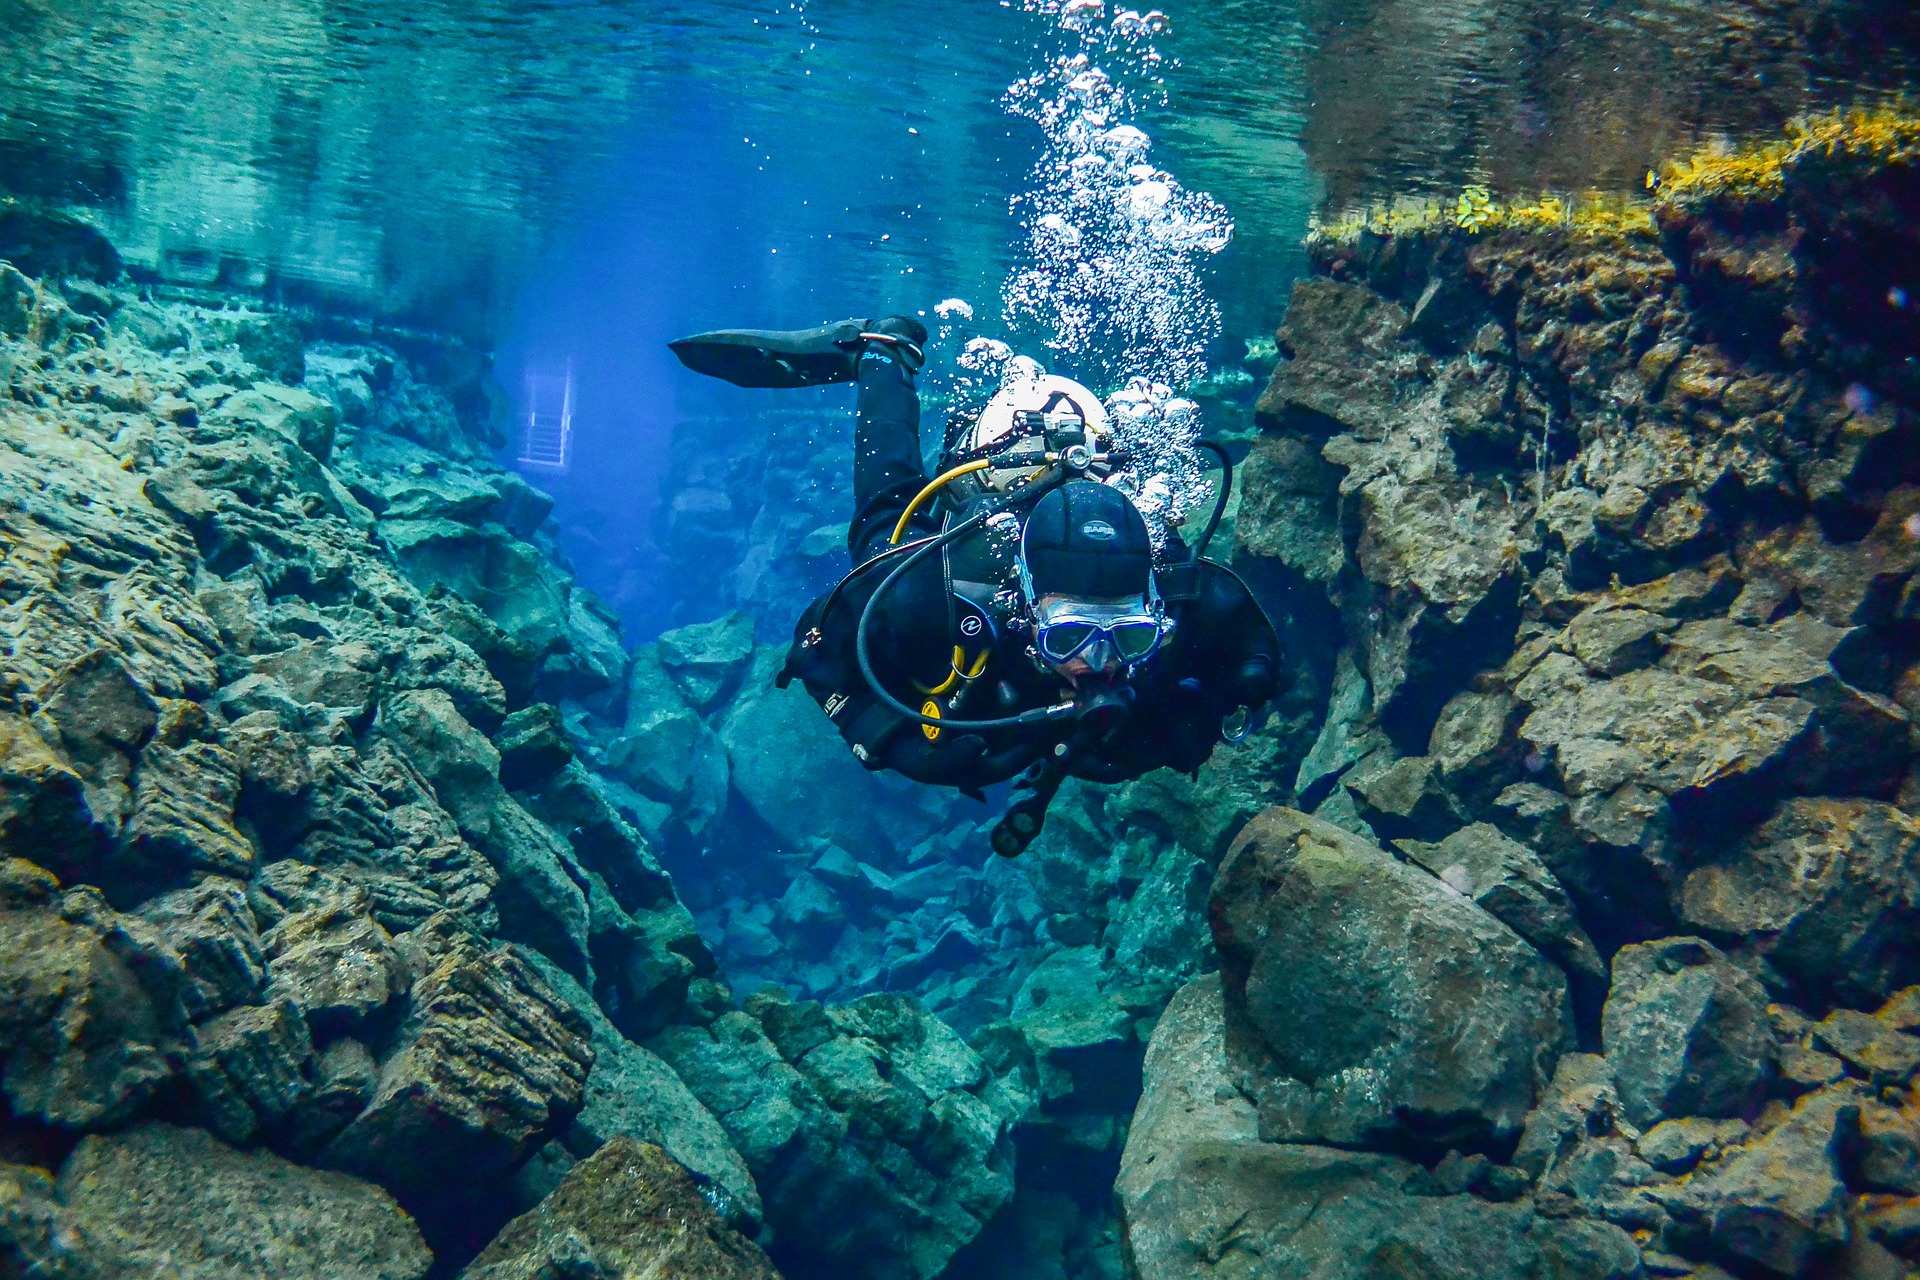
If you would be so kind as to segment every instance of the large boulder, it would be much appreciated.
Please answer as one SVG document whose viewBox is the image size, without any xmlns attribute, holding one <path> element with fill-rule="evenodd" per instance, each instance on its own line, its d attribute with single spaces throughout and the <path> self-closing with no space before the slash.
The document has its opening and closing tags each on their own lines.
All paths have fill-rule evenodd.
<svg viewBox="0 0 1920 1280">
<path fill-rule="evenodd" d="M 1352 1280 L 1418 1276 L 1423 1280 L 1483 1280 L 1487 1277 L 1552 1276 L 1567 1280 L 1626 1280 L 1641 1275 L 1639 1250 L 1625 1232 L 1609 1224 L 1541 1217 L 1526 1202 L 1494 1203 L 1465 1194 L 1442 1194 L 1419 1164 L 1392 1156 L 1309 1145 L 1262 1142 L 1253 1103 L 1234 1085 L 1223 985 L 1211 974 L 1183 987 L 1156 1028 L 1147 1055 L 1145 1089 L 1130 1129 L 1116 1189 L 1131 1273 L 1143 1280 L 1215 1280 L 1256 1275 Z"/>
<path fill-rule="evenodd" d="M 1573 1046 L 1565 975 L 1505 925 L 1439 880 L 1392 857 L 1366 839 L 1294 810 L 1275 807 L 1254 819 L 1234 843 L 1216 878 L 1210 905 L 1238 1076 L 1260 1105 L 1262 1135 L 1270 1140 L 1463 1146 L 1499 1143 L 1517 1135 L 1557 1056 Z"/>
<path fill-rule="evenodd" d="M 1602 1015 L 1602 1040 L 1628 1119 L 1645 1129 L 1670 1116 L 1734 1117 L 1756 1104 L 1772 1072 L 1773 1039 L 1764 991 L 1711 945 L 1697 938 L 1671 938 L 1623 948 L 1613 960 L 1613 984 Z"/>
<path fill-rule="evenodd" d="M 265 1274 L 296 1280 L 419 1280 L 433 1261 L 412 1222 L 383 1190 L 348 1176 L 296 1166 L 266 1152 L 236 1152 L 202 1131 L 151 1123 L 113 1135 L 84 1138 L 61 1170 L 57 1189 L 68 1229 L 83 1253 L 98 1255 L 92 1275 L 104 1280 L 125 1280 L 162 1275 L 189 1280 L 250 1280 Z"/>
<path fill-rule="evenodd" d="M 672 1277 L 676 1280 L 779 1280 L 770 1262 L 758 1247 L 728 1227 L 704 1198 L 688 1172 L 659 1147 L 619 1135 L 573 1169 L 562 1183 L 534 1209 L 509 1223 L 463 1273 L 462 1280 L 530 1280 L 543 1276 Z"/>
</svg>

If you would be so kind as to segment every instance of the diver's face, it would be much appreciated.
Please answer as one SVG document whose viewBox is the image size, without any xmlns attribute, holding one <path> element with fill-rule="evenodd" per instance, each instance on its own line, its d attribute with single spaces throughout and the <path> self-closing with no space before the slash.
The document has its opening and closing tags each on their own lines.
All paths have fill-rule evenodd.
<svg viewBox="0 0 1920 1280">
<path fill-rule="evenodd" d="M 1124 597 L 1096 598 L 1043 595 L 1033 607 L 1041 659 L 1049 669 L 1075 687 L 1086 681 L 1109 680 L 1125 665 L 1112 639 L 1102 634 L 1080 646 L 1062 661 L 1047 653 L 1048 640 L 1054 639 L 1058 647 L 1070 646 L 1077 637 L 1075 629 L 1084 623 L 1089 629 L 1149 617 L 1145 598 L 1139 594 Z"/>
</svg>

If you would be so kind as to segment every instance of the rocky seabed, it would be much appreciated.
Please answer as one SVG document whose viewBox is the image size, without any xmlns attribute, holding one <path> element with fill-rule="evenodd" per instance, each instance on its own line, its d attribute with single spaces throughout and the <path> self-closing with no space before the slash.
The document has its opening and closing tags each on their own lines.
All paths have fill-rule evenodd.
<svg viewBox="0 0 1920 1280">
<path fill-rule="evenodd" d="M 105 243 L 54 215 L 25 223 L 0 283 L 0 1276 L 713 1277 L 1590 1280 L 1909 1276 L 1920 1256 L 1920 771 L 1920 427 L 1912 318 L 1861 321 L 1886 288 L 1874 264 L 1916 258 L 1912 168 L 1842 160 L 1798 167 L 1773 188 L 1667 201 L 1651 232 L 1431 226 L 1314 244 L 1315 272 L 1296 286 L 1265 389 L 1244 419 L 1234 561 L 1285 623 L 1294 681 L 1272 721 L 1194 776 L 1067 789 L 1028 857 L 987 866 L 980 812 L 864 773 L 802 694 L 770 687 L 782 652 L 738 612 L 626 649 L 611 612 L 572 580 L 540 493 L 494 463 L 484 360 L 453 343 L 128 282 Z M 824 557 L 834 529 L 726 527 L 725 466 L 690 462 L 714 495 L 667 518 L 759 552 L 736 595 L 750 598 L 790 534 Z"/>
</svg>

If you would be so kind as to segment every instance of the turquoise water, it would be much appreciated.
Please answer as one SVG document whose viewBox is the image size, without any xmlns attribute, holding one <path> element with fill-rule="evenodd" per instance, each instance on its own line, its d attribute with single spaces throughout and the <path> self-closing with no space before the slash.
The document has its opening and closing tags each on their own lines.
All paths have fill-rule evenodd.
<svg viewBox="0 0 1920 1280">
<path fill-rule="evenodd" d="M 690 1237 L 766 1280 L 749 1236 L 794 1280 L 1194 1280 L 1198 1257 L 1218 1275 L 1425 1276 L 1426 1232 L 1455 1277 L 1820 1274 L 1903 1275 L 1920 1252 L 1915 1144 L 1920 911 L 1920 470 L 1914 165 L 1873 150 L 1913 124 L 1865 123 L 1749 202 L 1662 190 L 1661 225 L 1486 230 L 1458 223 L 1511 196 L 1639 193 L 1667 158 L 1772 137 L 1803 112 L 1897 100 L 1920 84 L 1914 0 L 1171 0 L 1165 11 L 1098 0 L 422 0 L 0 0 L 0 1275 L 525 1277 L 658 1274 L 625 1256 Z M 745 390 L 691 374 L 666 345 L 691 331 L 897 314 L 929 326 L 925 444 L 1013 379 L 1064 372 L 1095 386 L 1130 458 L 1117 481 L 1166 540 L 1215 493 L 1194 437 L 1242 464 L 1215 551 L 1275 622 L 1288 685 L 1260 725 L 1223 711 L 1191 759 L 1114 785 L 1069 780 L 1030 850 L 995 858 L 1011 785 L 971 797 L 860 766 L 808 692 L 777 683 L 797 614 L 848 570 L 852 389 Z M 1306 250 L 1310 221 L 1406 195 L 1441 229 Z M 1139 703 L 1120 738 L 1083 687 L 1077 750 L 1183 741 L 1180 703 Z M 949 721 L 1036 675 L 1017 645 L 926 693 Z M 1246 692 L 1241 658 L 1210 655 L 1173 690 Z M 1773 1251 L 1804 1171 L 1831 1165 L 1795 1244 Z"/>
</svg>

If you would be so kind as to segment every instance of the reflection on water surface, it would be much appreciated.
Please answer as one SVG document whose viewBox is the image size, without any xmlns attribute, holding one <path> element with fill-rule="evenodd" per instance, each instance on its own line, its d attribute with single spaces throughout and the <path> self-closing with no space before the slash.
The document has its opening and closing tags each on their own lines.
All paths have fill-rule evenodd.
<svg viewBox="0 0 1920 1280">
<path fill-rule="evenodd" d="M 713 254 L 760 258 L 766 298 L 800 280 L 831 295 L 874 296 L 911 267 L 946 290 L 986 293 L 1006 274 L 1017 231 L 1007 209 L 1039 142 L 1031 125 L 1005 116 L 999 95 L 1049 37 L 1050 24 L 1013 6 L 942 0 L 907 6 L 863 0 L 673 0 L 644 7 L 598 0 L 429 0 L 400 9 L 363 0 L 96 0 L 13 0 L 0 6 L 0 189 L 99 208 L 137 266 L 178 282 L 259 284 L 466 332 L 493 332 L 542 239 L 614 205 L 651 205 L 707 228 Z M 1716 132 L 1769 130 L 1807 106 L 1851 100 L 1912 78 L 1920 15 L 1909 0 L 1683 0 L 1575 5 L 1516 0 L 1223 0 L 1171 7 L 1167 103 L 1147 118 L 1160 162 L 1227 206 L 1239 231 L 1214 276 L 1230 335 L 1271 323 L 1309 211 L 1397 191 L 1634 185 L 1652 161 Z"/>
</svg>

